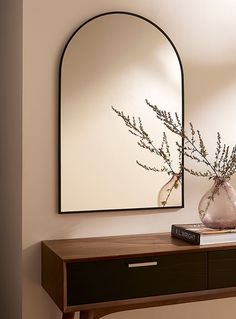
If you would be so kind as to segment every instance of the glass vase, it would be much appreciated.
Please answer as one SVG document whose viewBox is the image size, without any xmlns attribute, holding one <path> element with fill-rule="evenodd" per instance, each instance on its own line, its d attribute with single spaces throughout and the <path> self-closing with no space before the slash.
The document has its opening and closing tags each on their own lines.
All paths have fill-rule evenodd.
<svg viewBox="0 0 236 319">
<path fill-rule="evenodd" d="M 176 173 L 172 173 L 171 176 L 170 180 L 160 189 L 158 196 L 158 205 L 159 207 L 172 206 L 178 206 L 180 205 L 181 191 L 181 175 Z"/>
<path fill-rule="evenodd" d="M 199 213 L 201 221 L 206 227 L 217 229 L 231 229 L 236 227 L 236 191 L 226 179 L 222 178 L 215 178 L 214 184 L 211 188 L 201 199 L 198 208 Z"/>
</svg>

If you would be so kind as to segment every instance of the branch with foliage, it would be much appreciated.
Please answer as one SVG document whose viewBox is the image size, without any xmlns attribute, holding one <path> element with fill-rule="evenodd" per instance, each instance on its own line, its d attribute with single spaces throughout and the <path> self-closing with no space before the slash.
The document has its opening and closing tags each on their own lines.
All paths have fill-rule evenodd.
<svg viewBox="0 0 236 319">
<path fill-rule="evenodd" d="M 200 211 L 200 216 L 204 215 L 217 194 L 219 194 L 219 190 L 225 179 L 229 179 L 236 171 L 236 144 L 232 147 L 222 142 L 221 136 L 219 132 L 217 132 L 217 136 L 215 153 L 212 161 L 208 152 L 201 133 L 200 130 L 195 128 L 191 122 L 189 124 L 189 133 L 185 130 L 177 113 L 172 114 L 164 110 L 159 109 L 156 105 L 152 105 L 147 99 L 146 101 L 147 105 L 153 110 L 157 118 L 165 125 L 167 129 L 181 138 L 182 143 L 176 141 L 176 145 L 179 156 L 179 172 L 174 172 L 171 156 L 170 147 L 168 142 L 166 133 L 163 132 L 161 144 L 159 147 L 156 147 L 153 141 L 143 126 L 141 118 L 131 117 L 112 107 L 118 116 L 122 118 L 130 133 L 138 137 L 138 145 L 156 155 L 163 160 L 163 164 L 161 168 L 151 167 L 138 161 L 136 161 L 141 167 L 149 171 L 160 172 L 165 172 L 169 175 L 175 175 L 177 178 L 175 184 L 167 190 L 167 194 L 165 199 L 161 201 L 162 206 L 165 206 L 173 190 L 178 187 L 182 176 L 182 169 L 194 176 L 202 177 L 206 177 L 210 179 L 214 179 L 216 182 L 211 194 L 209 195 L 207 204 L 204 210 Z M 184 156 L 205 167 L 204 171 L 190 168 L 185 165 L 182 160 Z"/>
<path fill-rule="evenodd" d="M 173 168 L 173 164 L 172 162 L 170 148 L 167 137 L 165 132 L 163 132 L 161 144 L 158 148 L 153 141 L 147 132 L 144 128 L 142 121 L 140 117 L 137 118 L 126 115 L 122 112 L 112 107 L 112 108 L 118 116 L 122 118 L 125 124 L 128 128 L 130 133 L 137 137 L 138 137 L 138 145 L 142 148 L 151 152 L 159 157 L 163 160 L 163 164 L 161 168 L 156 167 L 152 167 L 142 163 L 137 160 L 136 159 L 136 163 L 143 168 L 149 171 L 160 172 L 165 172 L 169 175 L 177 174 L 176 173 Z M 179 170 L 178 174 L 180 174 L 181 169 L 182 169 L 180 157 L 181 157 L 181 152 L 179 149 Z"/>
<path fill-rule="evenodd" d="M 196 176 L 212 178 L 229 179 L 236 171 L 236 144 L 232 147 L 222 142 L 220 133 L 217 131 L 217 137 L 215 154 L 213 163 L 209 159 L 209 155 L 208 153 L 200 131 L 195 129 L 192 123 L 189 123 L 190 133 L 189 135 L 184 129 L 177 113 L 173 117 L 170 112 L 167 112 L 159 109 L 156 105 L 152 105 L 147 99 L 146 101 L 147 105 L 155 112 L 157 118 L 162 121 L 167 128 L 173 133 L 183 138 L 183 144 L 176 142 L 177 147 L 180 153 L 198 163 L 202 163 L 206 168 L 204 172 L 191 169 L 183 166 L 184 170 L 192 175 Z"/>
</svg>

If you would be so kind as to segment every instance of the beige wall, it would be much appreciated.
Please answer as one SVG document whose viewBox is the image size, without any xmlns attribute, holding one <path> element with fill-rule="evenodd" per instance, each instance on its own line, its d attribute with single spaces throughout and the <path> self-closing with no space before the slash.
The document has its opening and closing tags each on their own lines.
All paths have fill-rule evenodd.
<svg viewBox="0 0 236 319">
<path fill-rule="evenodd" d="M 185 75 L 185 105 L 186 123 L 190 120 L 197 124 L 206 136 L 210 146 L 215 138 L 215 131 L 220 130 L 228 142 L 235 142 L 236 62 L 235 58 L 236 44 L 236 2 L 232 0 L 223 1 L 219 0 L 138 0 L 134 1 L 120 0 L 72 0 L 68 1 L 58 0 L 24 0 L 23 51 L 23 256 L 24 278 L 23 301 L 23 319 L 60 319 L 60 312 L 40 286 L 40 241 L 45 239 L 124 234 L 168 231 L 172 223 L 198 221 L 197 204 L 202 194 L 209 186 L 207 181 L 185 176 L 185 208 L 180 210 L 158 211 L 144 211 L 125 213 L 121 212 L 67 215 L 57 215 L 57 167 L 58 65 L 63 46 L 73 30 L 90 17 L 106 11 L 122 10 L 136 12 L 152 20 L 168 33 L 175 44 L 182 59 Z M 235 298 L 231 299 L 172 306 L 128 312 L 107 316 L 111 318 L 171 318 L 174 313 L 175 318 L 209 318 L 232 317 L 236 310 Z"/>
<path fill-rule="evenodd" d="M 0 313 L 1 318 L 6 318 L 17 319 L 21 317 L 21 232 L 22 202 L 22 133 L 22 123 L 21 119 L 22 109 L 22 11 L 22 0 L 2 0 L 0 3 L 0 106 L 0 206 L 1 204 L 0 239 L 1 258 L 0 265 Z"/>
</svg>

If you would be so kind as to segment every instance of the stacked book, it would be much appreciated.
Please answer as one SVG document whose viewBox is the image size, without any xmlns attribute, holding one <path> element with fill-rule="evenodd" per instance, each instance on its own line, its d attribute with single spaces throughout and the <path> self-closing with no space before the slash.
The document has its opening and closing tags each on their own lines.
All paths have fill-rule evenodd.
<svg viewBox="0 0 236 319">
<path fill-rule="evenodd" d="M 236 229 L 214 229 L 208 228 L 202 224 L 174 224 L 171 228 L 171 236 L 179 238 L 192 244 L 199 245 L 214 244 L 221 243 L 225 243 L 236 242 Z"/>
</svg>

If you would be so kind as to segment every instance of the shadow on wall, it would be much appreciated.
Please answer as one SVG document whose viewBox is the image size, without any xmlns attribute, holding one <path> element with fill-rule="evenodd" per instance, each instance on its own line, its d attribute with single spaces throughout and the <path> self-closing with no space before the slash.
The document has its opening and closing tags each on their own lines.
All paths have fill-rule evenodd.
<svg viewBox="0 0 236 319">
<path fill-rule="evenodd" d="M 184 64 L 185 84 L 186 108 L 191 106 L 191 114 L 194 114 L 194 110 L 198 110 L 202 106 L 203 106 L 213 98 L 215 99 L 219 96 L 226 90 L 232 86 L 236 84 L 236 63 L 227 65 L 223 64 L 213 65 L 209 64 L 193 64 Z M 221 105 L 224 107 L 226 105 Z"/>
<path fill-rule="evenodd" d="M 25 297 L 24 300 L 25 304 L 23 310 L 23 318 L 30 318 L 39 306 L 42 309 L 46 309 L 43 318 L 46 319 L 61 319 L 61 313 L 59 309 L 55 305 L 51 298 L 47 295 L 46 291 L 42 288 L 41 283 L 41 243 L 39 243 L 32 245 L 27 248 L 23 250 L 23 263 L 24 275 L 25 279 L 23 289 Z M 35 318 L 37 318 L 37 314 L 35 314 Z M 30 302 L 26 301 L 30 299 Z M 34 298 L 31 297 L 34 296 Z"/>
</svg>

